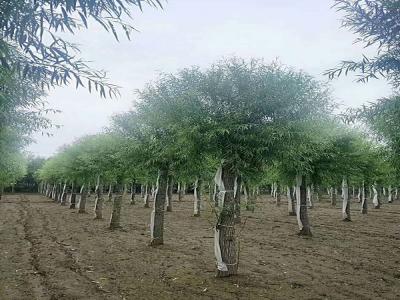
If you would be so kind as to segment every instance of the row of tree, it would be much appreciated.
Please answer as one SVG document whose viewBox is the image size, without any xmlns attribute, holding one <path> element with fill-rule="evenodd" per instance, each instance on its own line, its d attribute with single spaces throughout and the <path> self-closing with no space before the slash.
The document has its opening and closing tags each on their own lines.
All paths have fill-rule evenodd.
<svg viewBox="0 0 400 300">
<path fill-rule="evenodd" d="M 153 210 L 151 216 L 151 245 L 163 244 L 164 209 L 173 206 L 168 195 L 175 182 L 180 184 L 196 182 L 196 190 L 204 183 L 215 189 L 219 194 L 215 232 L 219 277 L 237 274 L 237 247 L 235 233 L 235 225 L 240 214 L 240 193 L 238 189 L 242 184 L 247 196 L 252 188 L 269 183 L 274 183 L 275 194 L 288 186 L 289 203 L 296 197 L 291 213 L 297 215 L 300 235 L 311 235 L 307 212 L 307 186 L 341 188 L 343 196 L 343 220 L 350 220 L 349 184 L 360 188 L 361 200 L 366 213 L 366 188 L 373 185 L 374 198 L 378 198 L 377 184 L 395 188 L 398 183 L 392 162 L 386 158 L 387 148 L 367 138 L 359 131 L 343 123 L 333 112 L 335 107 L 326 86 L 305 73 L 296 71 L 276 63 L 266 64 L 262 61 L 253 59 L 248 62 L 237 57 L 218 62 L 205 70 L 193 66 L 174 75 L 170 74 L 164 75 L 138 92 L 138 100 L 134 105 L 134 110 L 114 116 L 108 133 L 85 137 L 61 150 L 56 156 L 48 160 L 40 172 L 40 179 L 54 187 L 69 183 L 73 186 L 97 182 L 97 191 L 104 184 L 118 185 L 140 183 L 147 189 L 156 182 Z M 196 191 L 194 210 L 198 210 L 200 198 Z M 119 198 L 115 207 L 120 207 Z"/>
</svg>

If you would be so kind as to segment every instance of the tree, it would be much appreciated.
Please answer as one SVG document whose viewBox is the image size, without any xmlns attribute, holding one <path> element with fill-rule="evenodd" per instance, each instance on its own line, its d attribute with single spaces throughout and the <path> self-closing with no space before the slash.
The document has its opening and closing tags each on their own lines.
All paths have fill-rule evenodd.
<svg viewBox="0 0 400 300">
<path fill-rule="evenodd" d="M 395 88 L 400 88 L 400 49 L 398 39 L 400 28 L 400 1 L 394 0 L 377 0 L 373 1 L 367 0 L 335 0 L 335 5 L 336 9 L 344 14 L 342 25 L 360 36 L 356 41 L 364 44 L 365 47 L 375 46 L 377 49 L 377 53 L 373 58 L 369 58 L 364 55 L 360 61 L 343 61 L 338 67 L 331 69 L 326 72 L 330 78 L 338 77 L 343 73 L 354 72 L 358 72 L 360 82 L 365 82 L 372 78 L 377 78 L 380 76 L 389 79 Z"/>
<path fill-rule="evenodd" d="M 108 88 L 108 95 L 113 97 L 117 92 L 117 86 L 107 83 L 104 73 L 91 69 L 79 56 L 79 50 L 76 46 L 59 36 L 59 32 L 68 32 L 72 34 L 81 29 L 88 28 L 91 22 L 97 23 L 108 32 L 112 33 L 117 40 L 119 40 L 118 27 L 129 39 L 134 27 L 123 20 L 132 18 L 131 7 L 137 7 L 142 10 L 142 2 L 155 6 L 161 7 L 161 2 L 157 0 L 121 0 L 115 1 L 101 0 L 97 1 L 83 0 L 73 0 L 63 1 L 53 0 L 31 1 L 17 0 L 15 1 L 1 1 L 0 8 L 0 30 L 2 37 L 0 44 L 0 57 L 1 67 L 17 73 L 20 79 L 31 78 L 42 86 L 67 85 L 74 79 L 77 87 L 87 85 L 90 92 L 93 87 L 104 97 Z"/>
</svg>

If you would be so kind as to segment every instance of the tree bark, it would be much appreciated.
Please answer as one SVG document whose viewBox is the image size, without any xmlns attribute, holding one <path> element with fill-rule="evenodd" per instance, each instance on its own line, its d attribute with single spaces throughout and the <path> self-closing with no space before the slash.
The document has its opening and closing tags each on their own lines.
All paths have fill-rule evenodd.
<svg viewBox="0 0 400 300">
<path fill-rule="evenodd" d="M 218 191 L 218 187 L 215 183 L 214 186 L 213 197 L 214 207 L 219 207 Z"/>
<path fill-rule="evenodd" d="M 172 212 L 173 208 L 173 196 L 172 192 L 173 186 L 173 178 L 172 176 L 168 176 L 167 181 L 166 199 L 166 211 L 168 212 Z"/>
<path fill-rule="evenodd" d="M 157 181 L 157 186 L 153 210 L 151 214 L 151 223 L 150 227 L 151 233 L 151 238 L 150 245 L 154 246 L 163 244 L 164 222 L 164 210 L 166 198 L 167 183 L 168 177 L 168 168 L 160 168 Z"/>
<path fill-rule="evenodd" d="M 392 187 L 393 186 L 389 185 L 388 190 L 388 203 L 392 203 Z"/>
<path fill-rule="evenodd" d="M 307 206 L 307 197 L 306 192 L 305 177 L 302 175 L 298 174 L 296 177 L 296 191 L 297 209 L 296 213 L 297 215 L 297 219 L 299 227 L 299 231 L 300 230 L 298 234 L 304 236 L 312 236 L 311 230 L 308 217 Z"/>
<path fill-rule="evenodd" d="M 222 202 L 221 204 L 222 208 L 219 215 L 215 230 L 215 252 L 217 260 L 217 268 L 216 277 L 225 277 L 237 274 L 238 266 L 238 256 L 236 235 L 235 228 L 235 217 L 234 208 L 235 204 L 234 193 L 234 187 L 235 175 L 231 166 L 227 165 L 223 165 L 216 174 L 216 182 L 219 187 Z"/>
<path fill-rule="evenodd" d="M 71 188 L 70 202 L 70 207 L 68 208 L 73 209 L 77 208 L 76 207 L 76 194 L 74 190 L 75 189 L 74 187 L 74 183 L 73 181 Z"/>
<path fill-rule="evenodd" d="M 342 207 L 342 216 L 343 216 L 342 220 L 345 221 L 351 221 L 350 210 L 349 191 L 347 178 L 345 177 L 344 176 L 342 183 L 343 198 Z"/>
<path fill-rule="evenodd" d="M 197 179 L 196 178 L 194 189 L 194 211 L 193 216 L 198 217 L 200 216 L 201 212 L 201 180 Z"/>
<path fill-rule="evenodd" d="M 122 198 L 123 196 L 119 194 L 114 197 L 112 215 L 111 213 L 110 223 L 109 227 L 111 230 L 121 228 L 120 221 L 121 214 Z"/>
</svg>

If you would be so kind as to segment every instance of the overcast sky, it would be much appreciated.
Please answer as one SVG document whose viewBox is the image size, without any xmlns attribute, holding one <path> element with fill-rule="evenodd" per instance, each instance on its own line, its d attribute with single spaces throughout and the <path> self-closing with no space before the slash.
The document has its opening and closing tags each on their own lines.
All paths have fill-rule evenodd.
<svg viewBox="0 0 400 300">
<path fill-rule="evenodd" d="M 96 26 L 92 26 L 70 39 L 80 45 L 83 59 L 92 61 L 91 67 L 107 70 L 111 82 L 121 86 L 121 97 L 117 99 L 102 99 L 96 94 L 90 94 L 84 89 L 76 90 L 72 87 L 57 88 L 49 93 L 48 100 L 50 108 L 60 109 L 62 113 L 50 117 L 63 128 L 53 131 L 51 137 L 36 135 L 37 143 L 30 146 L 28 150 L 37 155 L 50 156 L 63 144 L 70 143 L 80 136 L 99 132 L 108 125 L 110 116 L 129 109 L 134 98 L 134 90 L 142 88 L 145 83 L 156 78 L 160 72 L 174 72 L 178 69 L 192 65 L 207 66 L 221 58 L 235 55 L 245 58 L 254 57 L 263 58 L 268 62 L 277 58 L 284 64 L 306 71 L 321 80 L 326 80 L 322 73 L 344 59 L 355 59 L 368 52 L 359 45 L 352 44 L 356 37 L 340 26 L 340 15 L 331 8 L 333 0 L 168 0 L 163 10 L 149 8 L 145 8 L 143 13 L 136 12 L 133 23 L 140 32 L 134 34 L 132 41 L 116 42 L 113 37 Z M 356 106 L 390 94 L 390 87 L 382 80 L 374 80 L 367 84 L 355 83 L 355 77 L 349 76 L 331 82 L 334 99 L 346 106 Z"/>
</svg>

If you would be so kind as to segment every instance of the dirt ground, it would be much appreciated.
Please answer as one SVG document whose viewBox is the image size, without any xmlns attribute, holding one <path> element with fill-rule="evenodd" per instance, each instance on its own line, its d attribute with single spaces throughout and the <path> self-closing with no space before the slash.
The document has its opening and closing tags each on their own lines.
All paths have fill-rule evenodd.
<svg viewBox="0 0 400 300">
<path fill-rule="evenodd" d="M 174 211 L 166 213 L 165 236 L 165 245 L 154 248 L 148 246 L 150 209 L 143 208 L 140 201 L 135 205 L 124 202 L 122 219 L 123 229 L 115 231 L 107 229 L 110 213 L 110 204 L 105 206 L 104 220 L 98 221 L 93 220 L 93 197 L 89 198 L 87 214 L 78 214 L 76 210 L 63 207 L 40 195 L 5 195 L 0 204 L 0 299 L 30 300 L 35 299 L 281 299 L 400 299 L 400 203 L 386 204 L 379 210 L 370 209 L 367 216 L 359 214 L 359 204 L 353 202 L 353 222 L 342 222 L 340 208 L 331 208 L 326 201 L 318 202 L 310 212 L 313 234 L 313 238 L 303 238 L 296 235 L 297 225 L 295 217 L 288 217 L 285 202 L 278 208 L 268 199 L 259 199 L 255 213 L 243 212 L 243 223 L 240 227 L 240 275 L 232 278 L 222 279 L 215 278 L 215 260 L 213 254 L 213 218 L 209 208 L 200 218 L 192 217 L 193 202 L 189 195 L 182 203 L 174 202 Z"/>
</svg>

